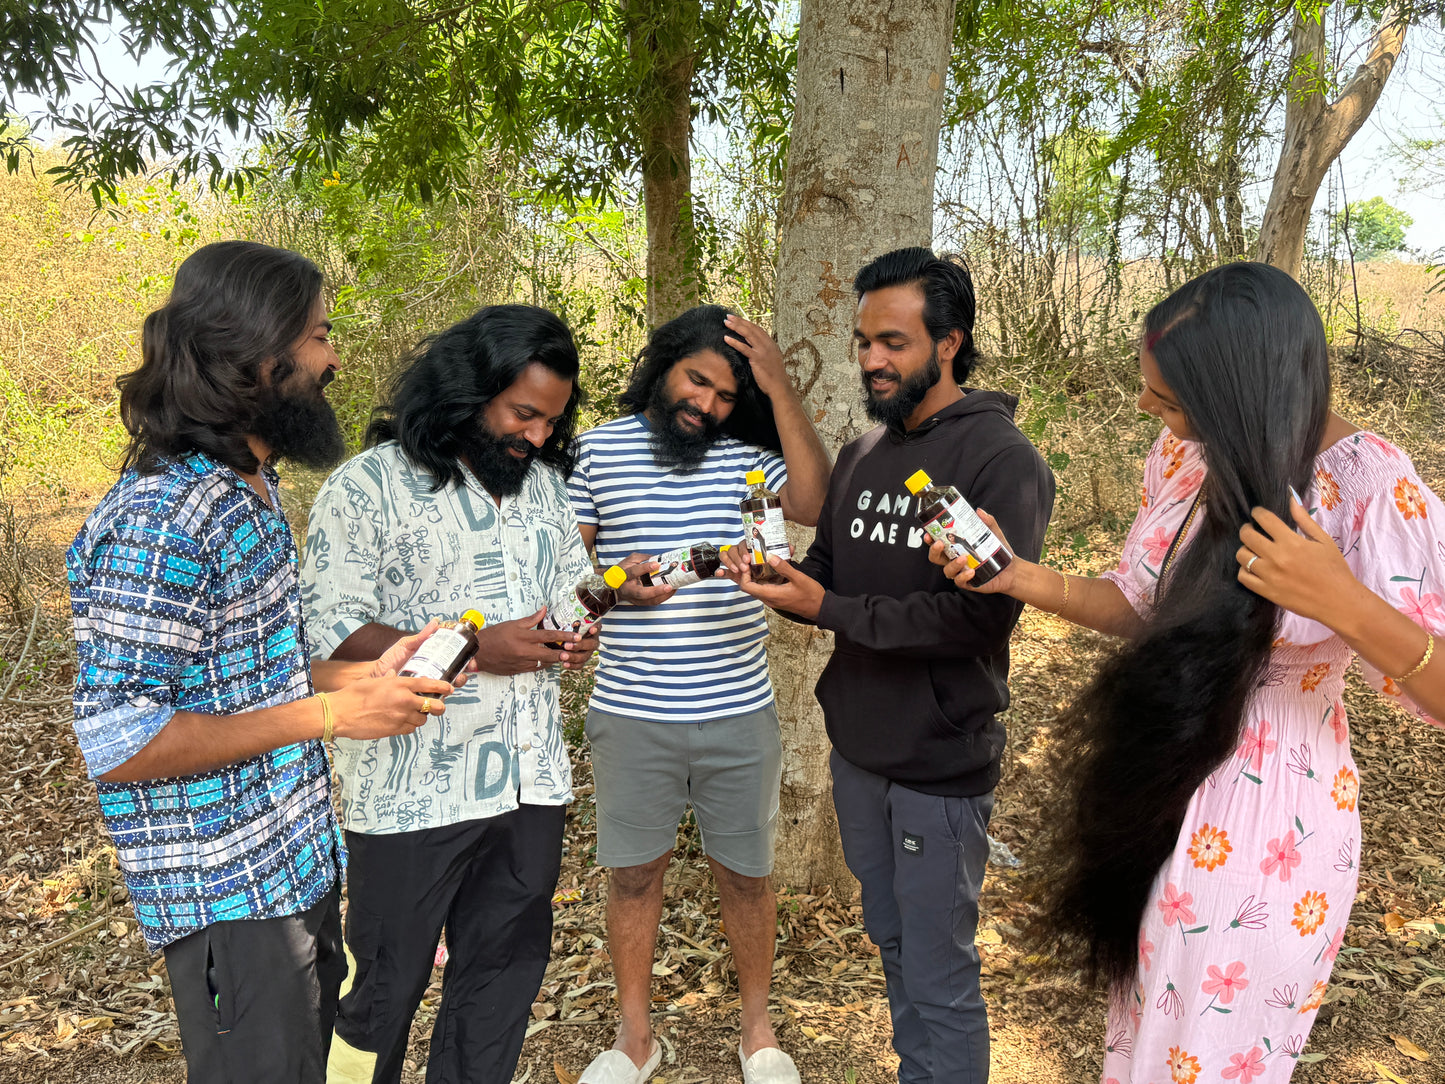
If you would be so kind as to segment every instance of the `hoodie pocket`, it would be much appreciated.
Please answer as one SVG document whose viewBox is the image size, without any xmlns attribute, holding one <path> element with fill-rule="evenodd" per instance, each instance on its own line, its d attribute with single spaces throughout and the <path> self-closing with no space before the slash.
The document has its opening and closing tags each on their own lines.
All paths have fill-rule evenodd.
<svg viewBox="0 0 1445 1084">
<path fill-rule="evenodd" d="M 820 679 L 815 692 L 824 712 L 829 737 L 840 754 L 856 766 L 899 782 L 940 780 L 970 769 L 975 736 L 957 729 L 943 713 L 935 694 L 927 660 L 859 653 L 836 652 Z"/>
</svg>

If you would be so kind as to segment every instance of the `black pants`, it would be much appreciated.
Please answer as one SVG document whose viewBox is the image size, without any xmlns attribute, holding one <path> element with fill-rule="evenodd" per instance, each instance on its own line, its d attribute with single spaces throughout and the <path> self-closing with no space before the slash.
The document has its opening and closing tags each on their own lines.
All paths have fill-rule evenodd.
<svg viewBox="0 0 1445 1084">
<path fill-rule="evenodd" d="M 287 917 L 217 922 L 164 948 L 190 1084 L 323 1084 L 339 988 L 347 968 L 342 948 L 338 888 L 334 888 L 308 911 Z"/>
<path fill-rule="evenodd" d="M 553 896 L 559 874 L 565 807 L 524 805 L 514 812 L 440 828 L 384 835 L 346 834 L 349 857 L 346 939 L 357 969 L 336 1017 L 336 1035 L 349 1046 L 378 1055 L 371 1079 L 377 1084 L 399 1082 L 413 1016 L 428 985 L 439 935 L 445 925 L 449 954 L 427 1068 L 427 1084 L 506 1084 L 512 1080 L 530 1013 L 550 956 Z"/>
<path fill-rule="evenodd" d="M 988 1018 L 980 987 L 980 957 L 975 944 L 979 896 L 989 851 L 986 829 L 995 801 L 992 792 L 974 797 L 927 795 L 854 766 L 834 751 L 831 755 L 834 800 L 846 862 L 860 882 L 865 929 L 880 950 L 893 1024 L 893 1047 L 900 1057 L 899 1084 L 987 1084 L 990 1061 Z"/>
</svg>

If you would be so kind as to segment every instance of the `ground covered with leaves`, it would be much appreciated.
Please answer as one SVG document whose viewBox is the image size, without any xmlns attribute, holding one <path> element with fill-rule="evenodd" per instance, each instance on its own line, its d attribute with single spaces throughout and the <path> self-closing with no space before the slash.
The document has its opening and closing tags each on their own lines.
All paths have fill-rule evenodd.
<svg viewBox="0 0 1445 1084">
<path fill-rule="evenodd" d="M 0 1082 L 179 1082 L 185 1078 L 164 966 L 144 949 L 69 726 L 70 663 L 65 652 L 32 647 L 33 674 L 0 715 L 0 820 L 7 842 L 0 868 Z M 1361 770 L 1365 835 L 1360 890 L 1325 1005 L 1294 1078 L 1302 1084 L 1445 1081 L 1445 732 L 1410 722 L 1355 681 L 1349 694 L 1355 754 Z M 780 894 L 773 1004 L 779 1035 L 809 1080 L 881 1084 L 895 1073 L 882 973 L 855 903 L 831 895 Z M 1070 1084 L 1098 1079 L 1104 1009 L 1100 997 L 1042 971 L 1026 954 L 1020 932 L 1040 917 L 1012 869 L 991 866 L 983 902 L 984 987 L 993 1022 L 994 1081 Z M 738 1081 L 735 975 L 711 882 L 693 830 L 684 825 L 669 876 L 655 977 L 655 1015 L 665 1054 L 656 1080 L 680 1084 Z M 575 749 L 579 797 L 570 811 L 551 965 L 539 995 L 516 1079 L 539 1084 L 572 1084 L 591 1056 L 610 1042 L 614 1023 L 611 970 L 604 939 L 605 875 L 593 862 L 593 805 L 585 749 Z M 1016 637 L 1009 748 L 992 832 L 1027 864 L 1047 781 L 1042 769 L 1050 719 L 1107 647 L 1103 639 L 1031 612 Z M 439 986 L 433 984 L 417 1020 L 407 1080 L 420 1082 Z M 25 629 L 5 649 L 11 657 Z"/>
</svg>

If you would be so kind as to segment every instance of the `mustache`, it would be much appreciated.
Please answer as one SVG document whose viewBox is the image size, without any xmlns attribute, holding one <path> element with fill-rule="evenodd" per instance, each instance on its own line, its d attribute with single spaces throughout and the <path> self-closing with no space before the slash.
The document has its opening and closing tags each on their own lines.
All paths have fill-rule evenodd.
<svg viewBox="0 0 1445 1084">
<path fill-rule="evenodd" d="M 510 436 L 497 439 L 497 443 L 504 448 L 526 454 L 528 456 L 534 456 L 539 450 L 526 439 L 519 436 Z"/>
<path fill-rule="evenodd" d="M 716 419 L 714 415 L 699 410 L 691 405 L 683 403 L 677 405 L 674 409 L 674 414 L 685 414 L 701 425 L 710 428 L 716 425 Z"/>
<path fill-rule="evenodd" d="M 319 389 L 324 389 L 336 378 L 336 371 L 328 368 L 322 373 L 317 382 Z"/>
</svg>

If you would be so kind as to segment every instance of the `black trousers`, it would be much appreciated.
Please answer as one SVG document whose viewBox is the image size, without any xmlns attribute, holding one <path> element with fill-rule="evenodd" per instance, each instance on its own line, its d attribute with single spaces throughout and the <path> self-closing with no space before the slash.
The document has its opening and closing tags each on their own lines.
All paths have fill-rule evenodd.
<svg viewBox="0 0 1445 1084">
<path fill-rule="evenodd" d="M 217 922 L 164 948 L 190 1084 L 323 1084 L 339 988 L 347 969 L 342 948 L 338 888 L 333 887 L 322 900 L 306 911 L 287 917 Z"/>
<path fill-rule="evenodd" d="M 384 835 L 345 834 L 349 856 L 346 940 L 357 968 L 336 1016 L 336 1035 L 354 1049 L 376 1053 L 373 1084 L 396 1084 L 400 1079 L 412 1019 L 429 982 L 439 935 L 445 926 L 449 955 L 427 1068 L 427 1084 L 507 1084 L 512 1080 L 530 1013 L 550 956 L 553 896 L 559 875 L 565 806 L 522 806 L 512 813 L 440 828 Z"/>
</svg>

